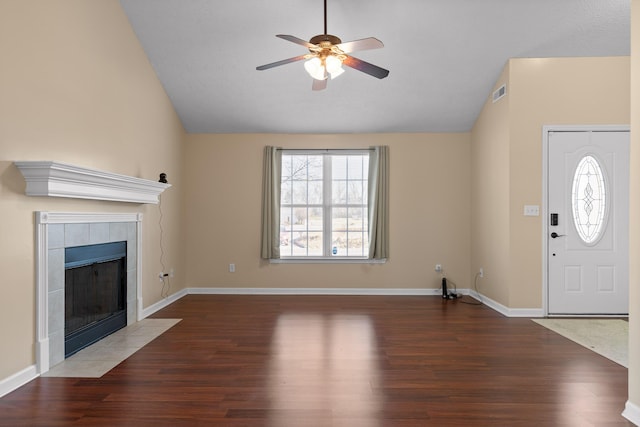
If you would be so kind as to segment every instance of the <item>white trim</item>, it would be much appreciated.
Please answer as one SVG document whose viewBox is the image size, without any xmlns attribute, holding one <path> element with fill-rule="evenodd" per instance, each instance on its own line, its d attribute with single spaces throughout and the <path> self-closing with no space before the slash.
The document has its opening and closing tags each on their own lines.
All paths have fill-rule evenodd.
<svg viewBox="0 0 640 427">
<path fill-rule="evenodd" d="M 637 405 L 627 400 L 624 410 L 621 415 L 631 422 L 639 426 L 640 426 L 640 406 Z"/>
<path fill-rule="evenodd" d="M 188 294 L 223 295 L 361 295 L 414 296 L 441 295 L 440 289 L 431 289 L 409 288 L 402 289 L 386 288 L 187 288 Z"/>
<path fill-rule="evenodd" d="M 269 259 L 270 263 L 275 264 L 382 264 L 386 263 L 387 259 L 371 259 L 364 257 L 308 257 L 304 258 L 300 257 L 285 257 L 278 259 Z"/>
<path fill-rule="evenodd" d="M 549 144 L 549 134 L 553 132 L 593 132 L 597 131 L 606 132 L 630 132 L 630 125 L 543 125 L 542 128 L 542 224 L 541 236 L 542 242 L 542 294 L 543 316 L 549 315 L 548 308 L 548 246 L 549 224 L 548 189 L 548 176 L 549 170 L 548 166 Z"/>
<path fill-rule="evenodd" d="M 217 287 L 197 288 L 192 287 L 183 289 L 163 300 L 145 309 L 143 317 L 149 316 L 172 303 L 187 295 L 349 295 L 378 296 L 441 296 L 441 288 L 234 288 L 230 287 L 224 288 Z M 456 294 L 469 296 L 481 302 L 490 308 L 507 317 L 544 317 L 543 309 L 539 308 L 509 308 L 471 289 L 456 289 Z"/>
<path fill-rule="evenodd" d="M 183 289 L 163 299 L 140 311 L 139 320 L 141 320 L 147 317 L 168 306 L 174 302 L 189 294 L 188 289 Z"/>
<path fill-rule="evenodd" d="M 626 124 L 598 125 L 581 125 L 542 125 L 543 132 L 630 132 L 630 125 Z"/>
<path fill-rule="evenodd" d="M 542 308 L 510 308 L 490 298 L 471 290 L 470 289 L 468 295 L 483 303 L 483 304 L 506 317 L 515 318 L 523 317 L 528 318 L 533 318 L 544 317 L 544 312 Z"/>
<path fill-rule="evenodd" d="M 141 222 L 144 214 L 138 213 L 102 213 L 58 212 L 48 212 L 40 211 L 36 213 L 36 222 L 43 224 L 60 224 L 83 223 L 128 222 Z"/>
<path fill-rule="evenodd" d="M 142 272 L 143 265 L 142 261 L 143 255 L 143 247 L 142 222 L 143 214 L 136 214 L 136 280 L 136 298 L 137 302 L 136 307 L 136 316 L 138 321 L 142 320 L 143 303 L 142 284 L 143 277 Z M 113 220 L 108 222 L 114 222 Z"/>
<path fill-rule="evenodd" d="M 37 256 L 36 261 L 36 304 L 37 308 L 36 317 L 37 332 L 36 353 L 36 364 L 38 373 L 48 372 L 49 368 L 49 357 L 48 302 L 49 277 L 48 272 L 49 268 L 48 257 L 48 223 L 40 221 L 43 217 L 42 212 L 36 212 L 36 252 Z M 46 219 L 46 213 L 43 218 Z"/>
<path fill-rule="evenodd" d="M 278 151 L 285 153 L 289 155 L 361 155 L 368 154 L 373 151 L 375 151 L 375 148 L 330 148 L 326 149 L 322 148 L 278 148 Z"/>
<path fill-rule="evenodd" d="M 62 197 L 137 203 L 146 203 L 159 204 L 159 195 L 171 185 L 139 178 L 86 168 L 60 162 L 46 161 L 15 161 L 14 163 L 22 174 L 27 184 L 25 192 L 26 196 L 39 196 Z"/>
<path fill-rule="evenodd" d="M 0 398 L 22 386 L 37 377 L 38 377 L 36 365 L 32 365 L 0 381 Z"/>
<path fill-rule="evenodd" d="M 382 289 L 370 288 L 363 289 L 359 288 L 219 288 L 211 287 L 209 288 L 185 288 L 154 304 L 144 309 L 142 318 L 145 318 L 153 314 L 185 296 L 190 295 L 361 295 L 418 296 L 437 296 L 441 294 L 441 289 L 390 289 L 386 288 Z M 463 290 L 458 293 L 468 294 L 468 290 Z"/>
</svg>

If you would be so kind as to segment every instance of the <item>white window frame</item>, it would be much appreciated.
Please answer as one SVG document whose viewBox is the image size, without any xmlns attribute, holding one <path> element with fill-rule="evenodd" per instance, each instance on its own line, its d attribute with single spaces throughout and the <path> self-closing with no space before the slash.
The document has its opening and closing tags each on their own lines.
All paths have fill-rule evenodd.
<svg viewBox="0 0 640 427">
<path fill-rule="evenodd" d="M 360 256 L 337 256 L 331 255 L 332 233 L 332 219 L 331 210 L 334 208 L 347 208 L 350 204 L 342 205 L 334 205 L 332 199 L 332 190 L 331 185 L 324 185 L 328 182 L 331 183 L 332 179 L 331 162 L 323 162 L 323 201 L 321 206 L 323 210 L 323 256 L 303 256 L 297 255 L 289 256 L 281 254 L 280 259 L 272 259 L 270 263 L 363 263 L 378 264 L 383 263 L 387 260 L 381 259 L 369 259 L 366 255 Z M 324 149 L 320 150 L 314 149 L 287 149 L 283 150 L 283 155 L 308 155 L 341 156 L 371 154 L 371 149 L 367 148 L 365 149 Z M 362 205 L 365 215 L 368 216 L 368 184 L 364 196 L 367 202 Z M 312 207 L 316 205 L 308 204 L 304 206 Z M 365 232 L 368 236 L 369 231 L 368 226 Z M 280 204 L 282 210 L 282 201 Z"/>
</svg>

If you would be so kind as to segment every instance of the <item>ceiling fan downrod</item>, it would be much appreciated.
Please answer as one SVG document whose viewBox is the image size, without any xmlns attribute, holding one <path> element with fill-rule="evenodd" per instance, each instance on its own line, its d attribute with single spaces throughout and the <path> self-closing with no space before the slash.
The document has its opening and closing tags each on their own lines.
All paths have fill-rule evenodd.
<svg viewBox="0 0 640 427">
<path fill-rule="evenodd" d="M 324 0 L 324 34 L 326 35 L 328 34 L 327 27 L 327 0 Z"/>
<path fill-rule="evenodd" d="M 336 36 L 328 34 L 327 27 L 327 0 L 324 0 L 324 33 L 320 35 L 316 35 L 309 40 L 310 43 L 324 48 L 328 48 L 342 43 L 341 39 Z"/>
</svg>

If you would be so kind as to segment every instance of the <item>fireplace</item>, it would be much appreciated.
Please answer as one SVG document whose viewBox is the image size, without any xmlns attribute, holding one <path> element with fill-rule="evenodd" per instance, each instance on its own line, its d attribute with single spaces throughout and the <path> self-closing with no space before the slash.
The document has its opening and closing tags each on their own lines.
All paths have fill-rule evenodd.
<svg viewBox="0 0 640 427">
<path fill-rule="evenodd" d="M 65 287 L 64 352 L 67 357 L 127 325 L 127 309 L 126 305 L 127 287 L 126 261 L 127 251 L 127 241 L 115 242 L 65 248 Z"/>
<path fill-rule="evenodd" d="M 68 248 L 88 246 L 119 242 L 126 242 L 126 258 L 124 266 L 126 277 L 126 317 L 127 325 L 131 325 L 144 316 L 142 309 L 141 279 L 142 213 L 94 213 L 36 212 L 37 274 L 37 307 L 38 311 L 37 326 L 38 340 L 36 348 L 36 361 L 38 372 L 43 373 L 65 360 L 65 317 L 66 307 L 65 270 L 66 252 Z"/>
</svg>

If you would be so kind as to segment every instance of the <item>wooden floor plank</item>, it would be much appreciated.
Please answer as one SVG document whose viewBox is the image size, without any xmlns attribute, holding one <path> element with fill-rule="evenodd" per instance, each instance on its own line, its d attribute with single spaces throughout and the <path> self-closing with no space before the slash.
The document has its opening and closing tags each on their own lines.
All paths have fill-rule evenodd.
<svg viewBox="0 0 640 427">
<path fill-rule="evenodd" d="M 153 315 L 158 318 L 179 318 L 183 320 L 99 379 L 38 378 L 0 399 L 0 426 L 28 425 L 33 426 L 109 425 L 156 426 L 196 425 L 235 426 L 399 426 L 633 426 L 620 415 L 627 399 L 627 369 L 526 319 L 504 317 L 490 309 L 432 297 L 389 296 L 275 296 L 189 295 Z"/>
</svg>

